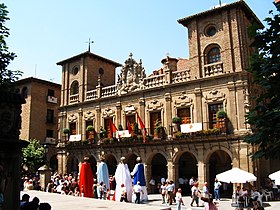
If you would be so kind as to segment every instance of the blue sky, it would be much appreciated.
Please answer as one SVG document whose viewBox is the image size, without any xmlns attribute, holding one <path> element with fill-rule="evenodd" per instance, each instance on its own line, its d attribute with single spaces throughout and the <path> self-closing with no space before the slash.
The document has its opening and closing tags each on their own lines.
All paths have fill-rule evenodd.
<svg viewBox="0 0 280 210">
<path fill-rule="evenodd" d="M 61 84 L 61 67 L 56 65 L 57 62 L 81 53 L 87 51 L 88 47 L 87 41 L 90 37 L 94 42 L 91 46 L 91 52 L 123 64 L 132 51 L 135 61 L 142 60 L 146 73 L 151 73 L 152 71 L 161 67 L 161 60 L 168 54 L 172 57 L 177 57 L 188 58 L 187 32 L 185 28 L 176 21 L 179 19 L 207 10 L 211 7 L 219 4 L 219 0 L 114 0 L 83 0 L 79 1 L 69 0 L 50 0 L 46 1 L 30 0 L 5 0 L 3 1 L 8 8 L 10 20 L 5 24 L 10 30 L 10 35 L 7 41 L 9 47 L 9 51 L 16 53 L 17 57 L 11 64 L 9 68 L 13 70 L 20 70 L 24 72 L 22 79 L 31 76 Z M 268 15 L 268 10 L 275 10 L 272 0 L 246 0 L 246 2 L 262 22 Z M 222 3 L 231 3 L 235 0 L 222 0 Z"/>
</svg>

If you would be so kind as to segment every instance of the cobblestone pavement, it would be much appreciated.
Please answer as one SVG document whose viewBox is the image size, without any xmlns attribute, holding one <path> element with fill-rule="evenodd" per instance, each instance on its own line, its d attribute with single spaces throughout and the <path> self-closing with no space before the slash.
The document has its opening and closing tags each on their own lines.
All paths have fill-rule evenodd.
<svg viewBox="0 0 280 210">
<path fill-rule="evenodd" d="M 40 199 L 40 202 L 48 202 L 52 206 L 52 210 L 91 210 L 95 209 L 120 210 L 137 210 L 141 209 L 150 210 L 159 210 L 168 209 L 169 207 L 161 203 L 161 196 L 158 194 L 149 195 L 149 201 L 143 204 L 125 203 L 116 202 L 116 201 L 103 200 L 88 198 L 70 196 L 66 195 L 62 195 L 54 193 L 48 193 L 40 191 L 35 191 L 31 191 L 21 192 L 21 194 L 26 193 L 30 195 L 31 199 L 36 196 Z M 219 203 L 219 210 L 233 210 L 236 208 L 231 206 L 231 199 L 222 199 Z M 269 202 L 264 202 L 264 206 L 266 210 L 280 210 L 280 201 L 273 201 Z M 186 205 L 182 207 L 182 210 L 203 210 L 205 207 L 190 207 L 190 202 L 191 200 L 189 196 L 183 198 Z M 171 206 L 171 210 L 176 210 L 176 203 Z"/>
</svg>

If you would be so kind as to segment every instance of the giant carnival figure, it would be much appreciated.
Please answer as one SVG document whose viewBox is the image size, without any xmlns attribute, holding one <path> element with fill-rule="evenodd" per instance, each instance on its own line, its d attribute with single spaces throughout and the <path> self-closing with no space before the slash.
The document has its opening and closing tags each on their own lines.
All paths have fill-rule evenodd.
<svg viewBox="0 0 280 210">
<path fill-rule="evenodd" d="M 83 162 L 80 170 L 79 179 L 79 185 L 81 196 L 93 198 L 93 188 L 94 180 L 92 171 L 91 166 L 89 162 L 89 157 L 84 157 L 84 162 Z"/>
<path fill-rule="evenodd" d="M 117 167 L 115 174 L 116 188 L 114 198 L 115 196 L 115 201 L 120 201 L 122 196 L 122 192 L 123 190 L 122 188 L 123 184 L 126 189 L 126 191 L 127 201 L 130 202 L 132 201 L 132 196 L 133 190 L 132 185 L 132 181 L 130 173 L 128 166 L 125 162 L 125 157 L 121 157 L 120 162 Z"/>
<path fill-rule="evenodd" d="M 144 170 L 144 163 L 143 165 L 141 157 L 137 157 L 136 162 L 137 160 L 137 163 L 134 168 L 132 172 L 131 171 L 131 176 L 135 177 L 134 178 L 133 183 L 135 186 L 139 180 L 141 188 L 143 192 L 143 193 L 141 197 L 141 200 L 147 201 L 148 199 L 146 184 Z"/>
<path fill-rule="evenodd" d="M 101 162 L 100 163 L 98 166 L 97 173 L 97 179 L 98 183 L 99 183 L 103 182 L 106 186 L 106 190 L 109 189 L 110 189 L 109 180 L 109 176 L 108 167 L 105 161 L 105 157 L 103 156 L 101 156 L 100 159 Z"/>
</svg>

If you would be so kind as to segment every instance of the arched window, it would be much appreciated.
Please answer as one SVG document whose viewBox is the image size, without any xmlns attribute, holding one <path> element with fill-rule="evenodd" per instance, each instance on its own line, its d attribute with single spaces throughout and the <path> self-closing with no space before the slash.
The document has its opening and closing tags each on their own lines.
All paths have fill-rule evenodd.
<svg viewBox="0 0 280 210">
<path fill-rule="evenodd" d="M 74 81 L 71 85 L 71 90 L 70 94 L 73 95 L 80 93 L 79 92 L 79 85 L 78 81 Z"/>
<path fill-rule="evenodd" d="M 220 48 L 216 46 L 214 47 L 212 47 L 208 52 L 206 56 L 207 58 L 207 64 L 209 64 L 221 61 L 221 59 Z"/>
</svg>

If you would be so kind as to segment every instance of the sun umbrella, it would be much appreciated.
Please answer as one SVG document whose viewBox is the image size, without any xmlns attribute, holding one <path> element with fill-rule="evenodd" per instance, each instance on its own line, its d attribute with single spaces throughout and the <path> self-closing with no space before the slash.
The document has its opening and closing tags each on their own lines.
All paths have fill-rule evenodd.
<svg viewBox="0 0 280 210">
<path fill-rule="evenodd" d="M 271 180 L 275 180 L 275 184 L 278 185 L 280 185 L 280 170 L 278 171 L 277 171 L 273 173 L 268 176 Z"/>
<path fill-rule="evenodd" d="M 216 177 L 218 180 L 219 181 L 229 183 L 244 183 L 254 181 L 256 181 L 256 176 L 254 176 L 254 174 L 248 172 L 240 169 L 238 168 L 233 168 L 229 170 L 222 173 L 216 175 Z"/>
</svg>

